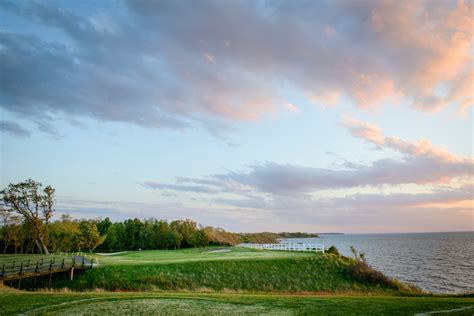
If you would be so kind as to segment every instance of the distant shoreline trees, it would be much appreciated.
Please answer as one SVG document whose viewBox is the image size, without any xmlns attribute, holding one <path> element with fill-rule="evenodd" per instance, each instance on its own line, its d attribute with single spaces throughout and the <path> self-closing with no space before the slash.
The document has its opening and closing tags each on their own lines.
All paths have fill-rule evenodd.
<svg viewBox="0 0 474 316">
<path fill-rule="evenodd" d="M 93 251 L 104 252 L 163 249 L 196 248 L 211 246 L 231 246 L 243 243 L 275 243 L 281 238 L 311 236 L 315 234 L 297 233 L 273 233 L 269 232 L 253 233 L 236 233 L 228 232 L 220 228 L 208 227 L 202 227 L 190 219 L 173 221 L 159 220 L 153 218 L 142 220 L 136 218 L 123 221 L 113 222 L 107 217 L 103 219 L 73 219 L 70 215 L 63 214 L 60 219 L 52 221 L 54 202 L 54 190 L 50 185 L 42 189 L 41 183 L 29 180 L 16 184 L 11 184 L 5 189 L 0 192 L 6 208 L 0 211 L 0 246 L 3 253 L 44 253 Z"/>
</svg>

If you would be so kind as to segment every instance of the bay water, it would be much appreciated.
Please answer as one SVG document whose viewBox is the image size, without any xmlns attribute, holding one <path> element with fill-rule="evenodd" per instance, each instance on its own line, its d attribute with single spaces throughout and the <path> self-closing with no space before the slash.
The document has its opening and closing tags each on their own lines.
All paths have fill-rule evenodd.
<svg viewBox="0 0 474 316">
<path fill-rule="evenodd" d="M 348 256 L 353 256 L 350 249 L 351 245 L 358 251 L 364 253 L 369 264 L 386 275 L 414 285 L 424 290 L 439 293 L 451 294 L 458 293 L 474 293 L 474 232 L 451 232 L 449 233 L 414 233 L 392 234 L 346 234 L 342 235 L 330 234 L 323 234 L 318 238 L 296 238 L 283 240 L 282 242 L 322 243 L 327 248 L 332 245 L 336 246 L 341 254 Z"/>
</svg>

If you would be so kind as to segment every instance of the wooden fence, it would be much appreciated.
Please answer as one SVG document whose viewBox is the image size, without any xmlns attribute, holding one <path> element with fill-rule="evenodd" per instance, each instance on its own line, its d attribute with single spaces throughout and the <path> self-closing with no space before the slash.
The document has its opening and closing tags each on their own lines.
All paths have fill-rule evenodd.
<svg viewBox="0 0 474 316">
<path fill-rule="evenodd" d="M 320 252 L 324 253 L 324 244 L 316 244 L 294 243 L 290 243 L 268 244 L 257 244 L 246 243 L 238 246 L 255 249 L 264 250 L 290 251 L 313 252 Z"/>
<path fill-rule="evenodd" d="M 83 256 L 74 256 L 65 258 L 64 257 L 47 259 L 44 258 L 39 260 L 34 261 L 30 260 L 19 262 L 12 261 L 12 262 L 1 264 L 0 282 L 19 280 L 18 288 L 20 285 L 21 279 L 46 275 L 49 275 L 49 282 L 51 285 L 51 278 L 52 274 L 69 271 L 71 280 L 72 280 L 74 274 L 74 270 L 82 270 L 94 268 L 94 259 L 88 259 Z"/>
</svg>

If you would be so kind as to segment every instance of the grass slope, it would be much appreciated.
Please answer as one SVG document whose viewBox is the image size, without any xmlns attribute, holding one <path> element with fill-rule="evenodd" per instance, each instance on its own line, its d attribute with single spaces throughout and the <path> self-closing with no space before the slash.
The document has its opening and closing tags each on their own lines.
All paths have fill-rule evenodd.
<svg viewBox="0 0 474 316">
<path fill-rule="evenodd" d="M 21 313 L 28 313 L 38 315 L 50 314 L 57 315 L 73 315 L 136 314 L 171 315 L 232 315 L 261 314 L 274 315 L 413 315 L 417 313 L 465 308 L 464 310 L 447 313 L 441 315 L 471 315 L 474 311 L 474 299 L 457 297 L 399 297 L 377 296 L 309 296 L 225 294 L 179 293 L 45 293 L 4 292 L 0 291 L 0 315 L 15 315 Z"/>
<path fill-rule="evenodd" d="M 263 251 L 252 251 L 237 249 L 227 255 L 225 260 L 218 255 L 214 261 L 208 257 L 208 253 L 201 253 L 203 260 L 197 261 L 199 256 L 193 256 L 193 260 L 184 256 L 176 259 L 179 255 L 173 253 L 175 262 L 169 263 L 171 254 L 158 258 L 162 253 L 134 253 L 118 255 L 116 259 L 110 258 L 97 269 L 88 270 L 79 276 L 72 282 L 68 280 L 58 280 L 54 283 L 56 288 L 67 287 L 77 290 L 103 289 L 109 291 L 125 290 L 132 291 L 164 290 L 171 291 L 185 290 L 200 291 L 204 290 L 219 291 L 229 290 L 234 291 L 257 292 L 352 292 L 356 291 L 369 292 L 397 292 L 398 286 L 381 286 L 356 281 L 347 274 L 347 266 L 351 260 L 328 254 L 305 254 Z M 154 265 L 149 259 L 140 264 L 142 256 L 150 257 L 154 255 L 158 256 Z"/>
</svg>

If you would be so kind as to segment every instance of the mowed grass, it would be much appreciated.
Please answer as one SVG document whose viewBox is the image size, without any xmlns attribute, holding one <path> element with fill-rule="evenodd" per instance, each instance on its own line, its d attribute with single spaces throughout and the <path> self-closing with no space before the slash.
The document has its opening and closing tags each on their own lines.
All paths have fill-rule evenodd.
<svg viewBox="0 0 474 316">
<path fill-rule="evenodd" d="M 167 315 L 241 315 L 410 315 L 436 311 L 457 310 L 439 315 L 472 315 L 474 311 L 474 299 L 458 297 L 401 297 L 379 296 L 322 296 L 278 295 L 226 294 L 183 293 L 112 293 L 108 292 L 100 293 L 47 293 L 4 292 L 0 291 L 0 315 L 15 315 L 20 313 L 35 315 L 103 315 L 114 314 L 118 315 L 127 314 Z"/>
<path fill-rule="evenodd" d="M 269 259 L 282 258 L 295 258 L 308 257 L 314 255 L 313 253 L 286 252 L 278 251 L 262 251 L 239 247 L 211 247 L 198 249 L 197 248 L 174 250 L 160 250 L 134 251 L 116 254 L 96 255 L 93 257 L 97 259 L 100 265 L 137 265 L 160 264 L 183 262 L 206 261 L 229 260 Z"/>
<path fill-rule="evenodd" d="M 89 259 L 93 258 L 95 263 L 99 263 L 100 266 L 135 265 L 151 265 L 184 262 L 227 260 L 271 259 L 277 258 L 300 257 L 305 257 L 312 256 L 314 253 L 281 252 L 277 251 L 262 251 L 239 247 L 211 247 L 207 248 L 197 248 L 173 250 L 158 250 L 130 251 L 108 254 L 92 254 L 80 253 Z M 42 259 L 46 262 L 54 258 L 57 261 L 63 258 L 70 258 L 77 253 L 70 254 L 52 254 L 47 256 L 38 254 L 0 254 L 0 269 L 3 264 L 8 265 L 26 263 L 28 260 L 33 263 Z"/>
</svg>

